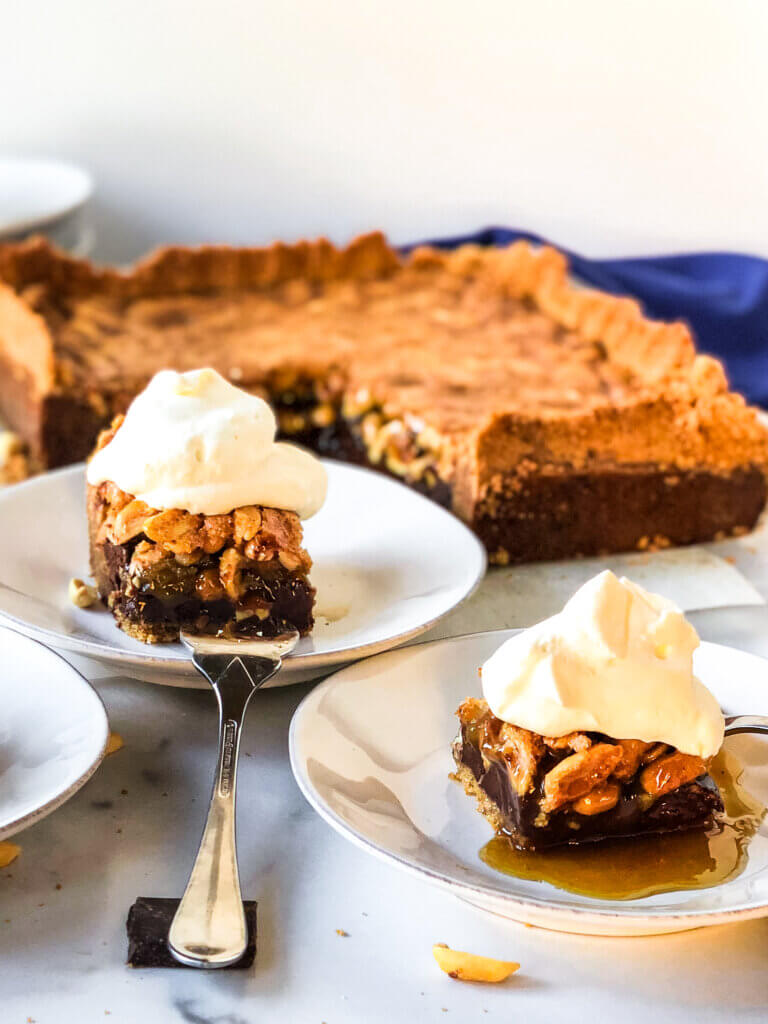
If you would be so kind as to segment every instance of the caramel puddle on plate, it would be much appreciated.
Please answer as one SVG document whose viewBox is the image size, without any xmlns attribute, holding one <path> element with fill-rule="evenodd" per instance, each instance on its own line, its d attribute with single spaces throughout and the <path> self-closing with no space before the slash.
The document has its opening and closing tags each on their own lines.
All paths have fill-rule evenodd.
<svg viewBox="0 0 768 1024">
<path fill-rule="evenodd" d="M 742 872 L 747 862 L 749 841 L 758 829 L 767 809 L 739 784 L 743 773 L 742 765 L 733 755 L 721 750 L 711 765 L 710 773 L 720 790 L 726 810 L 719 823 L 708 832 L 695 831 L 641 838 L 616 840 L 539 852 L 516 850 L 505 836 L 496 836 L 481 849 L 480 858 L 495 870 L 527 880 L 546 882 L 561 889 L 596 899 L 629 900 L 671 891 L 710 888 L 733 878 Z"/>
</svg>

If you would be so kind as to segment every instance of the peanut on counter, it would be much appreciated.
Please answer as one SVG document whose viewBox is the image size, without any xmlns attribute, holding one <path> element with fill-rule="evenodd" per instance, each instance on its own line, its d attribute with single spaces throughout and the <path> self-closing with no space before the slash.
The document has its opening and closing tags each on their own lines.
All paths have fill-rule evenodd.
<svg viewBox="0 0 768 1024">
<path fill-rule="evenodd" d="M 439 968 L 456 980 L 496 983 L 503 981 L 519 969 L 520 964 L 515 962 L 508 962 L 451 949 L 443 943 L 433 945 L 433 954 Z"/>
</svg>

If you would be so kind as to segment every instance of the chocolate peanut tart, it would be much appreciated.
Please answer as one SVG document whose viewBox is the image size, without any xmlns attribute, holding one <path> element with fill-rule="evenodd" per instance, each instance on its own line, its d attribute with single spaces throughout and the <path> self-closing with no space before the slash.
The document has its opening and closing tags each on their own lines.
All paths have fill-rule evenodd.
<svg viewBox="0 0 768 1024">
<path fill-rule="evenodd" d="M 0 412 L 44 465 L 56 466 L 85 457 L 97 436 L 160 369 L 211 366 L 240 387 L 269 399 L 283 434 L 324 454 L 380 468 L 450 508 L 478 533 L 496 564 L 694 542 L 752 528 L 765 502 L 766 430 L 740 396 L 730 392 L 720 363 L 697 353 L 686 326 L 648 321 L 635 301 L 574 286 L 561 253 L 519 242 L 503 250 L 464 246 L 450 253 L 422 247 L 402 257 L 374 233 L 338 250 L 325 240 L 259 249 L 163 249 L 125 274 L 69 258 L 39 240 L 0 247 Z"/>
<path fill-rule="evenodd" d="M 487 699 L 467 698 L 457 710 L 461 728 L 453 747 L 457 778 L 498 834 L 507 835 L 517 849 L 539 850 L 559 845 L 710 827 L 724 804 L 706 766 L 722 745 L 724 720 L 715 700 L 692 674 L 691 655 L 699 639 L 679 611 L 668 602 L 606 572 L 584 585 L 558 615 L 509 640 L 482 667 L 483 688 Z"/>
<path fill-rule="evenodd" d="M 325 496 L 325 471 L 310 454 L 288 445 L 274 443 L 274 418 L 266 403 L 235 388 L 210 369 L 182 374 L 167 371 L 157 375 L 124 416 L 119 416 L 101 436 L 89 464 L 87 508 L 92 570 L 101 596 L 126 634 L 148 643 L 177 640 L 180 630 L 229 636 L 275 635 L 291 627 L 306 635 L 312 628 L 315 591 L 308 578 L 312 562 L 302 544 L 301 516 L 313 515 Z"/>
</svg>

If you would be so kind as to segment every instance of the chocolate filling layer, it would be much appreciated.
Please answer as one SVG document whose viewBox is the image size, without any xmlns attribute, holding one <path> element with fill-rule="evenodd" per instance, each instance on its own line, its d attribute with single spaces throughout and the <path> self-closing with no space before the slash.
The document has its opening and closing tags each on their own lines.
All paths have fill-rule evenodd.
<svg viewBox="0 0 768 1024">
<path fill-rule="evenodd" d="M 168 567 L 163 564 L 154 571 L 132 580 L 128 568 L 133 551 L 141 537 L 122 545 L 114 545 L 108 541 L 91 547 L 92 569 L 100 594 L 109 594 L 110 606 L 118 618 L 137 625 L 146 626 L 150 632 L 164 639 L 174 639 L 180 629 L 188 628 L 196 632 L 217 634 L 235 627 L 239 636 L 277 634 L 288 628 L 297 628 L 303 635 L 312 629 L 314 589 L 307 579 L 266 563 L 243 572 L 246 589 L 242 603 L 223 599 L 203 601 L 195 593 L 195 577 L 200 570 L 218 564 L 214 556 L 188 567 L 173 563 Z M 248 604 L 255 601 L 267 613 L 261 617 L 248 613 Z"/>
<path fill-rule="evenodd" d="M 465 766 L 471 771 L 480 787 L 497 808 L 504 824 L 503 831 L 518 848 L 538 850 L 559 845 L 592 842 L 610 838 L 653 834 L 706 827 L 711 824 L 715 814 L 724 809 L 716 784 L 708 774 L 659 797 L 649 805 L 643 795 L 630 786 L 624 789 L 615 808 L 590 816 L 581 815 L 567 809 L 551 814 L 545 823 L 534 824 L 539 814 L 539 796 L 536 790 L 522 797 L 513 789 L 507 768 L 501 761 L 491 761 L 486 765 L 479 750 L 466 736 L 463 728 L 454 746 L 454 757 L 457 764 Z M 542 766 L 542 775 L 553 765 Z"/>
<path fill-rule="evenodd" d="M 492 555 L 500 550 L 507 554 L 502 561 L 515 562 L 552 559 L 634 549 L 659 542 L 680 545 L 704 541 L 739 528 L 751 529 L 765 504 L 766 488 L 762 472 L 757 468 L 734 471 L 725 477 L 707 471 L 661 472 L 643 464 L 616 470 L 538 475 L 523 483 L 513 497 L 500 497 L 478 504 L 472 526 Z"/>
</svg>

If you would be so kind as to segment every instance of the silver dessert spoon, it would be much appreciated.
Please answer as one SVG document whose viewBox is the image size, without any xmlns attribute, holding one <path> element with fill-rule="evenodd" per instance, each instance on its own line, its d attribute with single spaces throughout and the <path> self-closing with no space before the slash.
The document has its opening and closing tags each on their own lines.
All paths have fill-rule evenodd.
<svg viewBox="0 0 768 1024">
<path fill-rule="evenodd" d="M 181 641 L 191 652 L 194 665 L 210 684 L 216 696 L 219 709 L 219 731 L 217 763 L 208 815 L 196 859 L 185 892 L 169 929 L 168 948 L 175 959 L 188 966 L 203 968 L 225 967 L 239 960 L 245 952 L 248 938 L 240 886 L 236 846 L 235 813 L 236 782 L 240 741 L 247 708 L 253 693 L 280 670 L 283 658 L 293 650 L 300 637 L 296 630 L 278 637 L 235 640 L 181 634 Z"/>
<path fill-rule="evenodd" d="M 764 716 L 748 715 L 725 716 L 725 736 L 749 733 L 768 734 L 768 717 Z"/>
</svg>

